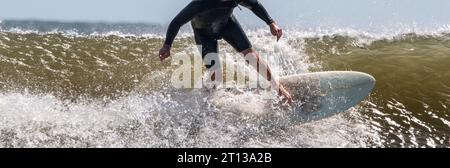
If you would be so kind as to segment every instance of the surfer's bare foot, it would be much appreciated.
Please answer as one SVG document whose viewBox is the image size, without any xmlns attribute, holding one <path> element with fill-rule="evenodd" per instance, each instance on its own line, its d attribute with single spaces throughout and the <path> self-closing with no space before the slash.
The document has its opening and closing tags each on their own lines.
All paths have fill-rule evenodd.
<svg viewBox="0 0 450 168">
<path fill-rule="evenodd" d="M 293 99 L 290 93 L 285 89 L 283 85 L 279 85 L 279 95 L 280 95 L 282 99 L 282 103 L 284 104 L 287 103 L 288 105 L 292 105 L 293 101 Z"/>
</svg>

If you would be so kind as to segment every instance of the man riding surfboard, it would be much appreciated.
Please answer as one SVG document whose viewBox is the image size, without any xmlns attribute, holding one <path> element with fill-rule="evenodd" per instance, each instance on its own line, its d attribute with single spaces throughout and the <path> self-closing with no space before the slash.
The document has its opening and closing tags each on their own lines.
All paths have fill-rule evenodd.
<svg viewBox="0 0 450 168">
<path fill-rule="evenodd" d="M 257 61 L 256 65 L 252 65 L 257 71 L 260 74 L 271 83 L 272 87 L 276 89 L 282 98 L 283 102 L 292 103 L 292 97 L 285 87 L 276 80 L 272 79 L 273 75 L 271 70 L 267 63 L 260 57 L 257 51 L 253 48 L 251 43 L 237 20 L 233 14 L 233 10 L 240 5 L 249 9 L 257 16 L 270 26 L 271 34 L 279 40 L 282 35 L 282 30 L 269 15 L 267 11 L 258 0 L 193 0 L 173 19 L 169 26 L 164 44 L 159 52 L 159 56 L 162 61 L 169 57 L 172 44 L 181 27 L 185 24 L 190 21 L 194 31 L 195 41 L 197 45 L 201 45 L 202 47 L 201 51 L 203 59 L 209 54 L 214 53 L 218 53 L 218 40 L 223 39 L 229 43 L 234 49 L 245 56 L 250 56 Z M 215 65 L 214 60 L 209 64 L 204 65 L 209 69 Z M 214 74 L 210 77 L 214 80 Z M 266 70 L 267 74 L 263 71 Z"/>
</svg>

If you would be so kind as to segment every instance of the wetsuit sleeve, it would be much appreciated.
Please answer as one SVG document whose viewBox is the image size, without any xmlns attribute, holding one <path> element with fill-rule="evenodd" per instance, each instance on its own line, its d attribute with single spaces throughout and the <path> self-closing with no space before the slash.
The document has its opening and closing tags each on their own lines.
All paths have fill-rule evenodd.
<svg viewBox="0 0 450 168">
<path fill-rule="evenodd" d="M 204 6 L 203 4 L 202 6 L 200 1 L 194 0 L 183 9 L 172 21 L 169 25 L 166 36 L 166 39 L 164 44 L 171 46 L 181 27 L 188 22 L 194 18 L 197 14 L 202 12 Z"/>
<path fill-rule="evenodd" d="M 239 4 L 247 8 L 248 8 L 256 15 L 269 25 L 270 23 L 271 25 L 274 21 L 270 16 L 267 11 L 258 0 L 240 0 Z"/>
</svg>

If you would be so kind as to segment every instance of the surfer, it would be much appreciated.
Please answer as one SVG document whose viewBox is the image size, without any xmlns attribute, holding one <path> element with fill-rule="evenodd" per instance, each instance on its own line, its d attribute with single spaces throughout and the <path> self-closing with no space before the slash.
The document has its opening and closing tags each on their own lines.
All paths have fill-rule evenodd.
<svg viewBox="0 0 450 168">
<path fill-rule="evenodd" d="M 253 48 L 251 43 L 237 20 L 233 14 L 233 10 L 240 5 L 249 9 L 269 26 L 272 35 L 277 37 L 277 41 L 282 37 L 282 30 L 269 15 L 265 8 L 261 4 L 258 0 L 193 0 L 176 16 L 170 24 L 168 29 L 163 47 L 159 50 L 159 56 L 162 61 L 169 57 L 172 44 L 181 27 L 185 24 L 190 21 L 194 32 L 195 40 L 196 44 L 202 46 L 201 52 L 204 60 L 206 55 L 217 53 L 218 51 L 218 40 L 223 39 L 229 43 L 233 48 L 245 56 L 254 57 L 252 58 L 258 62 L 253 66 L 257 71 L 260 74 L 271 83 L 272 87 L 276 89 L 281 97 L 283 102 L 292 103 L 292 98 L 290 94 L 285 88 L 284 86 L 274 79 L 272 81 L 273 75 L 271 69 L 265 61 L 260 57 L 258 52 Z M 211 60 L 210 64 L 205 65 L 208 70 L 215 65 L 215 60 Z M 211 74 L 212 81 L 215 81 L 215 74 Z M 266 69 L 267 74 L 263 73 Z"/>
</svg>

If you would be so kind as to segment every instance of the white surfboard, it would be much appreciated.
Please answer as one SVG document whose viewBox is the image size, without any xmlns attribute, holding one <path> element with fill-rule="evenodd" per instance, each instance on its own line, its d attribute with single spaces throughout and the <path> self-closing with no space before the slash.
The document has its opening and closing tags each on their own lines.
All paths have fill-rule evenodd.
<svg viewBox="0 0 450 168">
<path fill-rule="evenodd" d="M 368 74 L 359 72 L 345 71 L 331 71 L 329 72 L 307 73 L 303 74 L 281 77 L 280 82 L 284 84 L 291 93 L 295 101 L 289 114 L 291 119 L 296 122 L 308 122 L 326 118 L 345 111 L 355 106 L 367 97 L 375 85 L 375 78 Z"/>
</svg>

